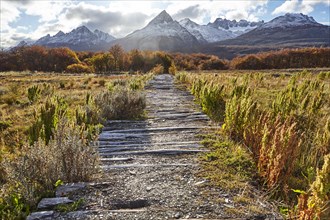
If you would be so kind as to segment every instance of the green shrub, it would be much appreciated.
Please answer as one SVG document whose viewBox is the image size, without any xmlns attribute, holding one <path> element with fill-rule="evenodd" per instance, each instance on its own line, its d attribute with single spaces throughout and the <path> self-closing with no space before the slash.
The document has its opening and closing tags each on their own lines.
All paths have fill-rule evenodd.
<svg viewBox="0 0 330 220">
<path fill-rule="evenodd" d="M 35 85 L 29 88 L 28 89 L 28 98 L 30 102 L 31 103 L 35 102 L 40 96 L 41 92 L 41 90 L 38 85 Z"/>
<path fill-rule="evenodd" d="M 227 101 L 225 109 L 225 118 L 223 128 L 231 138 L 238 141 L 243 140 L 244 136 L 244 132 L 246 128 L 247 128 L 256 120 L 258 116 L 257 103 L 253 101 L 251 97 L 246 96 L 238 98 L 235 94 L 234 97 Z"/>
<path fill-rule="evenodd" d="M 21 195 L 14 191 L 14 190 L 11 186 L 4 184 L 6 185 L 3 185 L 1 190 L 0 193 L 0 218 L 3 219 L 9 220 L 26 219 L 26 218 L 30 211 L 30 207 L 26 204 L 24 199 Z"/>
<path fill-rule="evenodd" d="M 138 77 L 136 77 L 132 79 L 129 82 L 129 88 L 132 90 L 139 90 L 143 89 L 145 85 L 144 84 L 144 80 Z"/>
<path fill-rule="evenodd" d="M 86 104 L 75 109 L 75 123 L 80 126 L 82 127 L 82 128 L 86 133 L 87 139 L 89 140 L 93 140 L 93 139 L 99 132 L 101 128 L 102 127 L 100 123 L 104 122 L 103 121 L 100 115 L 100 110 L 95 104 L 90 94 L 86 94 Z"/>
<path fill-rule="evenodd" d="M 222 91 L 224 87 L 222 86 L 214 86 L 211 84 L 206 84 L 204 85 L 201 91 L 200 97 L 200 101 L 203 111 L 210 116 L 213 120 L 218 121 L 223 121 L 224 117 L 226 103 L 225 102 Z"/>
<path fill-rule="evenodd" d="M 95 98 L 95 103 L 101 110 L 101 116 L 106 119 L 134 119 L 139 118 L 143 115 L 144 109 L 146 105 L 145 95 L 138 91 L 133 91 L 127 88 L 123 87 L 115 87 L 112 91 L 108 91 L 103 93 L 99 95 Z"/>
<path fill-rule="evenodd" d="M 34 207 L 42 195 L 46 192 L 50 192 L 54 190 L 54 183 L 59 179 L 65 182 L 74 182 L 89 181 L 98 170 L 98 157 L 95 146 L 89 146 L 90 142 L 87 141 L 85 132 L 81 132 L 81 127 L 72 125 L 65 119 L 61 119 L 52 139 L 46 144 L 41 138 L 32 145 L 25 145 L 22 149 L 21 155 L 14 160 L 6 160 L 6 172 L 11 183 L 14 189 L 8 189 L 3 195 L 10 195 L 14 192 L 18 193 L 25 204 Z M 14 211 L 18 211 L 16 207 L 12 206 L 5 208 Z M 0 210 L 2 205 L 9 201 L 3 201 L 0 204 Z"/>
<path fill-rule="evenodd" d="M 67 103 L 62 98 L 58 97 L 52 97 L 46 101 L 45 105 L 41 107 L 39 115 L 36 111 L 34 114 L 35 119 L 34 123 L 30 126 L 29 131 L 29 136 L 30 144 L 32 144 L 40 138 L 42 138 L 45 142 L 47 144 L 53 135 L 53 132 L 56 130 L 59 119 L 63 117 L 66 113 L 67 109 Z"/>
<path fill-rule="evenodd" d="M 324 163 L 321 169 L 317 169 L 317 175 L 314 182 L 310 186 L 310 188 L 307 193 L 303 191 L 300 195 L 298 201 L 297 209 L 295 215 L 300 217 L 298 219 L 327 219 L 330 215 L 330 206 L 329 202 L 330 196 L 330 154 L 327 154 L 324 158 Z"/>
</svg>

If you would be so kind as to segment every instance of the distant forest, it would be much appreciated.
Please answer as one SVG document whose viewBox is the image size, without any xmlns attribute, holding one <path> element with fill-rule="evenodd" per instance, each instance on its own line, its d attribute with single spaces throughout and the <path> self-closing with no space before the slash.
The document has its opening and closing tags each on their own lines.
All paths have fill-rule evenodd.
<svg viewBox="0 0 330 220">
<path fill-rule="evenodd" d="M 159 73 L 173 73 L 178 70 L 213 70 L 236 69 L 247 69 L 251 70 L 268 69 L 305 68 L 326 67 L 330 67 L 330 48 L 317 48 L 285 49 L 281 50 L 248 55 L 237 57 L 230 61 L 218 57 L 213 55 L 197 54 L 168 53 L 161 51 L 142 51 L 134 49 L 126 53 L 120 45 L 114 45 L 106 52 L 77 52 L 73 51 L 68 48 L 48 48 L 40 46 L 30 46 L 17 48 L 13 50 L 0 52 L 0 71 L 23 71 L 27 70 L 32 71 L 55 72 L 80 73 L 113 73 L 126 71 L 135 72 L 146 72 L 153 71 Z"/>
</svg>

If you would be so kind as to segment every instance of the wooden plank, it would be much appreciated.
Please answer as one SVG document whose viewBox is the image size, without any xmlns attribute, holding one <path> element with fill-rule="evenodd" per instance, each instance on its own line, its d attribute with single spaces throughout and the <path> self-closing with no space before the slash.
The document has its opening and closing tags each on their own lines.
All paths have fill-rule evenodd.
<svg viewBox="0 0 330 220">
<path fill-rule="evenodd" d="M 185 166 L 183 167 L 190 166 L 198 166 L 195 164 L 178 164 L 180 163 L 167 164 L 161 163 L 163 164 L 129 164 L 111 165 L 105 165 L 101 166 L 101 168 L 106 170 L 113 169 L 120 169 L 135 168 L 152 167 L 172 167 Z"/>
<path fill-rule="evenodd" d="M 100 156 L 105 157 L 117 156 L 134 155 L 143 155 L 147 154 L 158 155 L 172 155 L 187 154 L 196 153 L 207 152 L 207 150 L 187 149 L 160 149 L 156 150 L 152 150 L 136 151 L 126 151 L 120 152 L 104 153 L 100 153 Z"/>
<path fill-rule="evenodd" d="M 134 160 L 133 158 L 129 157 L 115 157 L 111 158 L 100 158 L 100 161 L 103 162 L 126 162 Z"/>
<path fill-rule="evenodd" d="M 141 148 L 145 147 L 160 146 L 170 146 L 180 148 L 185 148 L 183 147 L 189 148 L 189 147 L 193 148 L 197 148 L 201 146 L 201 144 L 200 144 L 195 141 L 191 141 L 191 142 L 182 142 L 174 143 L 176 142 L 166 143 L 167 142 L 161 143 L 151 143 L 133 144 L 116 144 L 116 142 L 112 143 L 113 144 L 102 145 L 98 146 L 98 149 L 116 148 L 120 148 L 124 147 L 129 148 L 133 148 L 137 147 L 137 148 L 141 147 Z"/>
<path fill-rule="evenodd" d="M 106 127 L 102 129 L 103 133 L 107 134 L 116 133 L 136 133 L 155 132 L 169 132 L 174 131 L 191 130 L 202 129 L 209 128 L 206 126 L 198 126 L 194 127 L 157 127 L 143 128 L 131 129 L 113 130 L 114 129 L 110 127 Z"/>
</svg>

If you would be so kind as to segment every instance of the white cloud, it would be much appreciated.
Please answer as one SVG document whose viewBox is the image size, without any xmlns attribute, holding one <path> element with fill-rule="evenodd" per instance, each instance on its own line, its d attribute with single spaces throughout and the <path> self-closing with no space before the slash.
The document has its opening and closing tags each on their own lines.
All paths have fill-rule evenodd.
<svg viewBox="0 0 330 220">
<path fill-rule="evenodd" d="M 290 13 L 296 10 L 296 9 L 299 5 L 300 4 L 298 0 L 292 0 L 290 1 L 286 1 L 281 5 L 275 9 L 272 13 L 273 14 L 277 14 L 286 13 L 290 12 Z"/>
<path fill-rule="evenodd" d="M 8 1 L 1 1 L 0 6 L 1 4 L 0 13 L 1 19 L 0 23 L 1 27 L 1 32 L 11 29 L 10 24 L 12 22 L 16 21 L 19 17 L 21 13 L 19 9 Z"/>
<path fill-rule="evenodd" d="M 54 1 L 21 0 L 21 1 L 1 1 L 1 44 L 7 46 L 17 44 L 19 39 L 24 36 L 35 40 L 47 34 L 55 35 L 60 29 L 64 32 L 68 32 L 81 25 L 85 25 L 93 30 L 97 28 L 103 31 L 108 32 L 116 37 L 122 37 L 137 29 L 144 27 L 149 21 L 164 9 L 171 15 L 180 20 L 185 15 L 196 22 L 201 24 L 214 21 L 217 17 L 225 17 L 228 19 L 244 19 L 254 21 L 259 20 L 262 15 L 266 13 L 266 9 L 268 0 L 260 0 L 230 1 L 228 0 L 218 1 L 119 1 Z M 34 30 L 28 28 L 29 32 L 23 27 L 17 28 L 13 22 L 18 21 L 20 17 L 24 12 L 26 16 L 37 16 L 38 22 Z"/>
<path fill-rule="evenodd" d="M 304 0 L 300 1 L 296 0 L 287 0 L 281 5 L 275 9 L 272 13 L 274 15 L 276 15 L 286 13 L 301 13 L 308 14 L 314 11 L 314 9 L 315 5 L 322 4 L 326 4 L 324 5 L 330 6 L 330 1 L 328 0 Z"/>
<path fill-rule="evenodd" d="M 56 20 L 63 10 L 73 4 L 72 2 L 60 1 L 34 1 L 29 4 L 29 5 L 21 7 L 25 12 L 27 15 L 38 16 L 40 17 L 39 22 L 47 22 L 51 21 Z"/>
<path fill-rule="evenodd" d="M 259 20 L 259 16 L 261 12 L 265 13 L 265 10 L 260 10 L 266 7 L 268 2 L 267 0 L 259 0 L 257 1 L 247 0 L 244 1 L 210 1 L 206 2 L 200 1 L 174 1 L 174 3 L 168 6 L 167 11 L 171 14 L 175 14 L 189 7 L 198 5 L 201 12 L 199 17 L 192 19 L 196 22 L 201 23 L 206 20 L 213 22 L 217 18 L 221 17 L 225 17 L 228 19 L 236 19 L 238 20 L 243 19 L 252 20 L 254 21 Z"/>
<path fill-rule="evenodd" d="M 91 29 L 99 29 L 103 31 L 109 32 L 117 37 L 122 37 L 128 33 L 133 31 L 146 25 L 146 24 L 152 17 L 144 13 L 139 11 L 135 11 L 131 10 L 125 11 L 114 10 L 114 7 L 110 5 L 106 7 L 102 6 L 97 6 L 84 3 L 80 3 L 80 4 L 67 8 L 65 12 L 61 16 L 59 19 L 59 24 L 75 23 L 77 28 L 78 25 L 85 25 Z M 68 29 L 72 29 L 71 27 Z"/>
</svg>

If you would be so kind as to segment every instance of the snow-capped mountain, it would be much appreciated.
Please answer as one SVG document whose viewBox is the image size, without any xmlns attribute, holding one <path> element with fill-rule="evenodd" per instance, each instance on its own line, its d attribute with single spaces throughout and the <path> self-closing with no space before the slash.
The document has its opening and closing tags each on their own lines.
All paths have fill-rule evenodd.
<svg viewBox="0 0 330 220">
<path fill-rule="evenodd" d="M 328 44 L 330 41 L 330 31 L 329 26 L 323 25 L 316 22 L 313 18 L 306 15 L 300 14 L 293 14 L 287 13 L 261 25 L 261 26 L 234 39 L 228 40 L 227 39 L 226 44 L 253 45 L 267 44 L 271 45 L 288 44 L 297 44 L 299 41 L 299 44 L 306 43 L 310 44 L 311 42 L 320 43 L 324 43 Z"/>
<path fill-rule="evenodd" d="M 29 46 L 33 45 L 33 42 L 29 42 L 24 40 L 20 42 L 16 47 L 22 47 Z"/>
<path fill-rule="evenodd" d="M 107 33 L 101 31 L 97 29 L 94 31 L 94 35 L 95 34 L 97 35 L 99 40 L 107 42 L 110 42 L 116 39 L 116 38 Z"/>
<path fill-rule="evenodd" d="M 103 32 L 99 30 L 95 30 L 94 32 L 90 31 L 86 26 L 81 26 L 68 33 L 63 33 L 65 32 L 60 31 L 53 36 L 47 35 L 30 44 L 31 45 L 38 45 L 50 47 L 59 47 L 63 46 L 68 47 L 75 50 L 99 50 L 103 48 L 105 43 L 107 44 L 116 39 L 107 33 Z M 17 46 L 25 46 L 23 41 Z"/>
<path fill-rule="evenodd" d="M 293 48 L 302 47 L 309 47 L 313 46 L 322 47 L 330 47 L 330 27 L 316 22 L 313 18 L 302 14 L 285 14 L 263 24 L 257 28 L 235 38 L 226 40 L 219 43 L 210 44 L 201 49 L 202 52 L 215 54 L 224 57 L 232 58 L 238 55 L 242 55 L 250 53 L 254 53 L 262 51 L 272 50 L 280 48 L 295 47 Z"/>
<path fill-rule="evenodd" d="M 81 26 L 77 28 L 66 34 L 61 31 L 60 31 L 55 35 L 51 37 L 49 34 L 44 37 L 41 38 L 34 43 L 38 45 L 59 44 L 64 43 L 76 45 L 77 44 L 85 43 L 90 44 L 97 44 L 103 41 L 104 42 L 110 42 L 115 39 L 115 38 L 108 34 L 104 32 L 97 30 L 94 31 L 94 33 L 91 31 L 85 26 Z"/>
<path fill-rule="evenodd" d="M 245 20 L 236 21 L 236 20 L 231 21 L 226 19 L 218 18 L 212 23 L 205 25 L 200 25 L 187 18 L 180 21 L 176 21 L 164 10 L 151 21 L 144 28 L 137 30 L 123 38 L 117 40 L 112 36 L 99 30 L 91 31 L 86 27 L 82 26 L 75 29 L 68 33 L 60 31 L 53 36 L 47 35 L 34 42 L 28 39 L 19 43 L 18 46 L 40 45 L 50 47 L 68 47 L 74 50 L 83 51 L 81 50 L 92 51 L 108 50 L 114 44 L 120 44 L 126 50 L 136 49 L 145 50 L 160 50 L 180 52 L 198 52 L 209 53 L 227 57 L 229 53 L 233 55 L 259 51 L 263 48 L 275 48 L 317 46 L 330 46 L 330 27 L 318 23 L 311 17 L 301 14 L 287 14 L 275 18 L 268 22 L 249 22 Z"/>
<path fill-rule="evenodd" d="M 150 50 L 180 51 L 192 51 L 199 43 L 195 36 L 191 34 L 188 30 L 180 25 L 177 21 L 173 20 L 171 16 L 164 10 L 151 21 L 150 21 L 148 25 L 140 30 L 138 30 L 115 42 L 120 44 L 127 50 L 133 49 Z"/>
<path fill-rule="evenodd" d="M 264 23 L 264 21 L 254 22 L 250 22 L 246 20 L 241 20 L 237 22 L 236 20 L 230 20 L 219 18 L 217 18 L 213 23 L 209 23 L 206 25 L 220 30 L 225 30 L 231 32 L 233 35 L 238 36 L 242 34 L 246 33 L 260 26 Z"/>
<path fill-rule="evenodd" d="M 301 13 L 288 13 L 284 15 L 277 17 L 270 21 L 259 26 L 258 29 L 275 28 L 286 28 L 290 27 L 309 26 L 323 26 L 323 25 L 316 22 L 313 17 L 310 17 Z"/>
<path fill-rule="evenodd" d="M 219 41 L 233 38 L 236 36 L 231 32 L 226 30 L 222 30 L 214 28 L 210 26 L 204 25 L 200 25 L 192 21 L 189 18 L 185 18 L 178 22 L 183 26 L 183 27 L 187 29 L 190 33 L 196 37 L 200 43 L 207 43 Z"/>
</svg>

